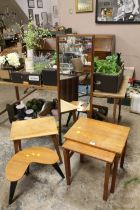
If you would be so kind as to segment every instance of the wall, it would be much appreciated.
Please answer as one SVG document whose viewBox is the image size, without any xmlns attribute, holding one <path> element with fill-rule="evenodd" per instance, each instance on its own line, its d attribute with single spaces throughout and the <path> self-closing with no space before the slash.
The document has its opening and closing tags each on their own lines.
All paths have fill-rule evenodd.
<svg viewBox="0 0 140 210">
<path fill-rule="evenodd" d="M 127 24 L 121 25 L 115 25 L 111 24 L 101 25 L 95 23 L 95 12 L 91 13 L 76 14 L 75 11 L 75 6 L 74 4 L 75 0 L 66 1 L 64 0 L 58 0 L 60 7 L 59 5 L 60 23 L 63 25 L 67 27 L 71 27 L 73 28 L 73 32 L 94 34 L 115 34 L 116 36 L 116 52 L 121 52 L 126 66 L 135 66 L 136 72 L 136 79 L 140 79 L 140 29 L 140 25 L 129 24 L 128 26 Z M 95 10 L 95 4 L 94 6 L 94 12 Z"/>
<path fill-rule="evenodd" d="M 35 4 L 35 8 L 31 8 L 29 9 L 33 9 L 34 16 L 35 14 L 39 14 L 40 22 L 42 21 L 41 12 L 46 12 L 52 15 L 52 23 L 54 26 L 55 22 L 58 22 L 59 20 L 59 18 L 55 18 L 53 15 L 53 6 L 56 5 L 57 5 L 57 0 L 42 0 L 43 2 L 43 8 L 37 8 L 37 0 L 34 0 Z M 16 0 L 16 1 L 18 4 L 20 6 L 27 16 L 28 18 L 28 0 Z"/>
<path fill-rule="evenodd" d="M 20 23 L 21 18 L 25 23 L 26 23 L 28 19 L 27 18 L 27 17 L 24 12 L 23 12 L 19 6 L 16 2 L 15 0 L 0 0 L 0 13 L 5 13 L 3 14 L 10 12 L 8 13 L 13 12 L 17 13 L 16 14 L 16 16 L 12 16 L 10 15 L 5 17 L 5 15 L 3 19 L 3 20 L 7 28 L 12 26 L 15 26 L 15 23 Z"/>
</svg>

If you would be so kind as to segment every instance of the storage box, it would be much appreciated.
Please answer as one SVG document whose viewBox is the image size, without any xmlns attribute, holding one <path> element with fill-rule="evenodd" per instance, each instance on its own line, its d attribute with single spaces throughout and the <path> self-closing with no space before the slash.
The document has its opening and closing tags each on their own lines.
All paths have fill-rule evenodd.
<svg viewBox="0 0 140 210">
<path fill-rule="evenodd" d="M 124 70 L 122 69 L 121 69 L 119 74 L 114 76 L 112 75 L 105 75 L 107 74 L 98 73 L 94 72 L 93 78 L 94 84 L 94 90 L 99 90 L 103 92 L 116 93 L 119 91 L 123 78 L 123 74 Z"/>
<path fill-rule="evenodd" d="M 10 81 L 11 80 L 10 75 L 10 70 L 6 70 L 0 69 L 0 79 L 7 80 L 5 81 Z"/>
<path fill-rule="evenodd" d="M 57 84 L 57 70 L 56 70 L 52 68 L 53 69 L 47 69 L 42 71 L 42 83 L 45 85 L 52 86 L 56 86 Z"/>
<path fill-rule="evenodd" d="M 28 82 L 29 84 L 36 85 L 41 85 L 41 75 L 39 74 L 33 73 L 21 72 L 13 71 L 10 73 L 11 77 L 11 81 L 15 83 L 19 83 Z"/>
</svg>

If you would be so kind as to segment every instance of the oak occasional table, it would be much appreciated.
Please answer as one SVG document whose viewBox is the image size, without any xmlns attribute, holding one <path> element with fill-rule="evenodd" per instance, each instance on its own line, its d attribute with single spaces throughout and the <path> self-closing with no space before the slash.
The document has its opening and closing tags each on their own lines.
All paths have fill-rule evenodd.
<svg viewBox="0 0 140 210">
<path fill-rule="evenodd" d="M 61 163 L 62 161 L 61 155 L 60 153 L 58 143 L 58 137 L 57 139 L 58 132 L 56 123 L 54 117 L 42 117 L 44 118 L 39 118 L 27 120 L 16 121 L 12 122 L 12 124 L 10 136 L 10 140 L 12 140 L 14 144 L 15 152 L 16 153 L 21 150 L 21 140 L 27 139 L 31 140 L 33 138 L 41 137 L 46 136 L 50 136 L 52 139 L 56 150 L 60 160 Z"/>
<path fill-rule="evenodd" d="M 123 167 L 125 154 L 128 135 L 129 135 L 130 128 L 128 127 L 123 126 L 110 123 L 87 118 L 81 117 L 76 122 L 69 130 L 64 136 L 65 140 L 77 142 L 77 143 L 86 145 L 106 151 L 111 152 L 115 154 L 115 158 L 114 163 L 115 166 L 112 179 L 111 192 L 113 193 L 115 188 L 115 184 L 118 165 L 119 158 L 121 157 L 120 166 L 122 169 Z"/>
</svg>

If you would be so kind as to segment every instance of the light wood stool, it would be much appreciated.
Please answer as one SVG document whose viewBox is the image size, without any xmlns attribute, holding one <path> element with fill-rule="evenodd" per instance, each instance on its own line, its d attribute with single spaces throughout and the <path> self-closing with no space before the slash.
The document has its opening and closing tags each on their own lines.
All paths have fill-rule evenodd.
<svg viewBox="0 0 140 210">
<path fill-rule="evenodd" d="M 106 162 L 105 176 L 104 185 L 103 199 L 106 201 L 108 197 L 109 192 L 108 188 L 109 182 L 109 178 L 111 173 L 111 169 L 114 162 L 115 156 L 115 154 L 110 152 L 106 151 L 96 148 L 83 144 L 78 142 L 67 140 L 66 141 L 63 145 L 64 161 L 65 165 L 66 177 L 67 185 L 70 185 L 71 183 L 71 171 L 70 162 L 70 158 L 74 152 L 80 153 L 80 157 L 81 163 L 83 159 L 83 155 L 89 156 L 96 159 Z M 115 166 L 114 167 L 115 169 Z"/>
<path fill-rule="evenodd" d="M 22 149 L 21 146 L 21 140 L 27 139 L 31 140 L 30 139 L 37 137 L 47 136 L 51 136 L 52 139 L 56 150 L 59 157 L 60 162 L 62 162 L 62 160 L 61 155 L 59 150 L 58 141 L 57 137 L 58 133 L 56 122 L 54 117 L 42 117 L 44 118 L 39 118 L 27 120 L 16 121 L 12 122 L 12 124 L 10 136 L 10 140 L 12 140 L 14 144 L 15 153 L 16 153 Z"/>
<path fill-rule="evenodd" d="M 52 165 L 62 178 L 64 178 L 64 176 L 57 162 L 59 159 L 59 158 L 56 152 L 45 147 L 33 147 L 31 148 L 23 149 L 23 150 L 17 153 L 11 158 L 7 164 L 6 169 L 6 175 L 7 179 L 11 182 L 10 186 L 9 203 L 10 205 L 13 201 L 13 198 L 16 187 L 18 180 L 22 178 L 22 176 L 26 173 L 28 176 L 29 172 L 29 166 L 32 162 L 36 163 L 47 164 Z"/>
</svg>

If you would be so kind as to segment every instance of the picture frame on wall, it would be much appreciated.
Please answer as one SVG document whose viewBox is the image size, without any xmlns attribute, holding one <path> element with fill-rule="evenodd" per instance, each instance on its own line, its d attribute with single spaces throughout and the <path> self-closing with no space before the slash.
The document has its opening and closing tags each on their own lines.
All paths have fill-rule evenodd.
<svg viewBox="0 0 140 210">
<path fill-rule="evenodd" d="M 93 0 L 85 0 L 87 1 L 83 0 L 75 0 L 75 7 L 76 13 L 82 13 L 89 12 L 93 12 Z"/>
<path fill-rule="evenodd" d="M 118 0 L 96 0 L 96 18 L 95 16 L 96 23 L 107 24 L 135 24 L 140 23 L 140 13 L 139 9 L 140 5 L 140 0 Z"/>
<path fill-rule="evenodd" d="M 37 26 L 39 27 L 40 25 L 40 21 L 39 14 L 35 14 L 35 21 Z"/>
<path fill-rule="evenodd" d="M 48 23 L 48 16 L 47 12 L 41 12 L 42 24 L 44 26 L 46 26 Z"/>
<path fill-rule="evenodd" d="M 41 0 L 37 0 L 37 8 L 43 8 L 43 1 Z"/>
<path fill-rule="evenodd" d="M 54 18 L 58 18 L 58 9 L 57 5 L 54 5 L 53 8 L 53 16 Z"/>
<path fill-rule="evenodd" d="M 28 8 L 35 8 L 35 5 L 34 0 L 28 0 Z"/>
<path fill-rule="evenodd" d="M 30 20 L 34 20 L 34 18 L 33 9 L 28 9 L 28 13 L 29 17 Z"/>
</svg>

